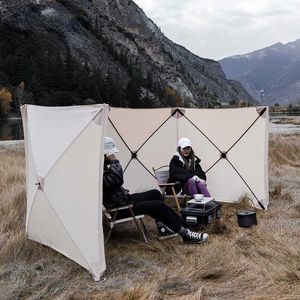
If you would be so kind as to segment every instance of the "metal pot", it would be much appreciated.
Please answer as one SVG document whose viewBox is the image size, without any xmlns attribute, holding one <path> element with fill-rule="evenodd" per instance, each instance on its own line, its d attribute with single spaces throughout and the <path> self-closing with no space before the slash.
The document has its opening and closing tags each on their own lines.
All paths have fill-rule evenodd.
<svg viewBox="0 0 300 300">
<path fill-rule="evenodd" d="M 257 224 L 256 212 L 252 210 L 245 210 L 241 211 L 237 211 L 236 213 L 237 215 L 238 225 L 241 227 L 250 227 Z"/>
</svg>

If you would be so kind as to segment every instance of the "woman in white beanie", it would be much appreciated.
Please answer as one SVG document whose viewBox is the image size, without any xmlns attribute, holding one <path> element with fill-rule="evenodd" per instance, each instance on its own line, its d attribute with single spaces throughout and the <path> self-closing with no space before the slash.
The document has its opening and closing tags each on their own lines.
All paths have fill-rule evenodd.
<svg viewBox="0 0 300 300">
<path fill-rule="evenodd" d="M 195 154 L 193 150 L 191 140 L 185 137 L 179 140 L 177 149 L 175 154 L 172 158 L 169 165 L 170 178 L 169 181 L 172 182 L 178 182 L 175 187 L 176 193 L 179 193 L 181 189 L 184 193 L 192 196 L 199 193 L 204 195 L 204 197 L 210 197 L 210 194 L 207 188 L 206 179 L 206 174 L 202 169 L 200 165 L 200 160 Z"/>
<path fill-rule="evenodd" d="M 119 152 L 114 143 L 113 139 L 106 137 L 104 147 L 105 157 L 103 179 L 103 203 L 106 208 L 112 208 L 132 203 L 133 205 L 133 210 L 135 214 L 146 214 L 155 219 L 157 225 L 159 236 L 162 239 L 178 235 L 182 237 L 184 243 L 193 243 L 197 244 L 208 240 L 208 234 L 206 233 L 194 232 L 182 226 L 182 221 L 179 215 L 178 215 L 168 206 L 164 202 L 162 194 L 157 190 L 151 190 L 140 193 L 130 194 L 129 191 L 123 188 L 123 172 L 122 167 L 114 154 Z"/>
</svg>

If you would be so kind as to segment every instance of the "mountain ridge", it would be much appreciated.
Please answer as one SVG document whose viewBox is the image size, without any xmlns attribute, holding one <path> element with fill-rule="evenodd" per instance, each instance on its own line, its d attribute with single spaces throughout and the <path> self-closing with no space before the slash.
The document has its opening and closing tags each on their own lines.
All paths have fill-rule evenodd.
<svg viewBox="0 0 300 300">
<path fill-rule="evenodd" d="M 19 35 L 30 43 L 35 39 L 39 41 L 38 49 L 46 59 L 54 53 L 57 57 L 56 60 L 62 59 L 64 65 L 69 54 L 80 65 L 76 68 L 85 67 L 82 71 L 90 81 L 94 80 L 94 88 L 90 85 L 89 89 L 99 89 L 91 94 L 85 91 L 75 97 L 98 98 L 117 106 L 140 106 L 144 107 L 175 106 L 207 107 L 218 101 L 246 100 L 253 103 L 253 99 L 244 89 L 240 83 L 226 79 L 223 71 L 218 62 L 212 60 L 199 57 L 167 38 L 133 1 L 108 0 L 104 1 L 63 0 L 57 1 L 43 0 L 37 1 L 22 0 L 12 3 L 0 4 L 1 23 L 7 31 L 7 35 L 14 33 L 17 40 Z M 146 98 L 142 104 L 140 99 L 136 99 L 142 88 L 146 93 Z M 33 75 L 31 74 L 24 79 L 31 87 Z M 32 59 L 36 68 L 36 57 L 32 54 L 28 54 L 27 59 Z M 34 102 L 46 102 L 50 100 L 37 100 L 33 94 Z M 35 77 L 39 84 L 46 80 Z M 2 53 L 2 59 L 5 65 L 7 58 Z M 74 89 L 69 89 L 68 93 L 74 93 Z M 42 95 L 42 99 L 47 96 Z"/>
<path fill-rule="evenodd" d="M 219 62 L 227 78 L 241 82 L 247 91 L 255 98 L 262 101 L 267 104 L 272 104 L 276 103 L 283 104 L 297 104 L 300 100 L 300 72 L 297 70 L 300 63 L 300 39 L 284 44 L 279 42 L 272 45 L 246 54 L 236 55 L 222 59 Z"/>
</svg>

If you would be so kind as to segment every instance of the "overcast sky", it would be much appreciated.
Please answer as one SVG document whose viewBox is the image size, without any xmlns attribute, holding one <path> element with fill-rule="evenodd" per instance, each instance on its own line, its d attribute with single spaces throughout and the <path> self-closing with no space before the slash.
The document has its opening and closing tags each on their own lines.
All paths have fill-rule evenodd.
<svg viewBox="0 0 300 300">
<path fill-rule="evenodd" d="M 278 42 L 286 43 L 300 38 L 300 0 L 198 0 L 134 0 L 137 5 L 143 9 L 147 16 L 151 18 L 168 38 L 177 43 L 185 47 L 201 57 L 209 58 L 217 60 L 226 57 L 234 55 L 248 53 L 269 46 Z"/>
</svg>

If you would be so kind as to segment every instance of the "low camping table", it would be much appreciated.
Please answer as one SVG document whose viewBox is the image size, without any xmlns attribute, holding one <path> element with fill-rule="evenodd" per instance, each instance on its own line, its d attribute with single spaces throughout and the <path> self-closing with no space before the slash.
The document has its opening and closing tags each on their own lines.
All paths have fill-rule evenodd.
<svg viewBox="0 0 300 300">
<path fill-rule="evenodd" d="M 213 197 L 205 197 L 200 200 L 192 199 L 187 202 L 187 206 L 181 210 L 181 214 L 183 222 L 186 226 L 193 228 L 197 228 L 203 226 L 207 226 L 211 223 L 213 219 L 219 219 L 221 216 L 221 204 L 214 201 L 216 199 Z"/>
<path fill-rule="evenodd" d="M 202 199 L 198 200 L 194 198 L 188 201 L 187 202 L 187 207 L 189 206 L 203 208 L 204 211 L 205 209 L 206 204 L 210 203 L 210 202 L 215 200 L 215 198 L 213 197 L 203 197 Z"/>
</svg>

